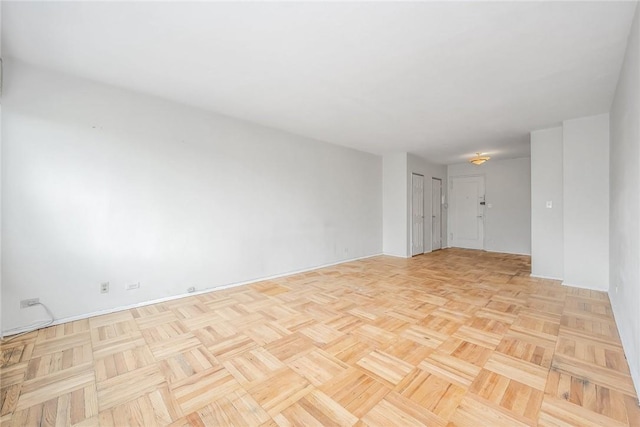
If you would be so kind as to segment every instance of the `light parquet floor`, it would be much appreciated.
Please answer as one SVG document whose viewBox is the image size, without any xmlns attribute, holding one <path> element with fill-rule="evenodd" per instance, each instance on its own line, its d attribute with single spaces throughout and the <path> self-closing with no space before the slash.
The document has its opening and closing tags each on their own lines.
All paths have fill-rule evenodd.
<svg viewBox="0 0 640 427">
<path fill-rule="evenodd" d="M 279 279 L 190 297 L 43 329 L 2 345 L 0 356 L 1 394 L 0 420 L 3 425 L 62 425 L 327 426 L 457 425 L 464 426 L 615 426 L 640 425 L 640 409 L 607 295 L 603 293 L 560 286 L 559 282 L 530 278 L 529 257 L 455 249 L 448 249 L 406 260 L 388 257 L 376 257 Z"/>
</svg>

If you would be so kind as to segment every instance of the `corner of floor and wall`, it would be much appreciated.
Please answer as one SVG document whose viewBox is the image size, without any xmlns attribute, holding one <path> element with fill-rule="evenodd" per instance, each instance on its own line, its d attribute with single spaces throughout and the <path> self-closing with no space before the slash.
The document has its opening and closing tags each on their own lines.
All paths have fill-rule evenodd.
<svg viewBox="0 0 640 427">
<path fill-rule="evenodd" d="M 609 112 L 592 116 L 569 119 L 552 128 L 538 130 L 531 132 L 531 230 L 532 276 L 560 280 L 566 285 L 607 292 L 636 390 L 640 390 L 640 114 L 639 20 L 640 7 L 637 7 L 616 89 Z"/>
<path fill-rule="evenodd" d="M 640 146 L 640 6 L 636 6 L 636 11 L 628 42 L 624 60 L 610 112 L 610 160 L 609 205 L 610 209 L 609 224 L 609 270 L 610 278 L 608 291 L 617 324 L 633 380 L 637 391 L 640 391 Z"/>
</svg>

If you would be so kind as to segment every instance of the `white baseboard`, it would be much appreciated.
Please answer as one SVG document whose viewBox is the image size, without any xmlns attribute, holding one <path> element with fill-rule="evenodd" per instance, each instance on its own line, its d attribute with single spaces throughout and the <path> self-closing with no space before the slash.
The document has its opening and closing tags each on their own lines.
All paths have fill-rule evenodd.
<svg viewBox="0 0 640 427">
<path fill-rule="evenodd" d="M 509 252 L 503 251 L 485 250 L 486 252 L 495 253 L 500 253 L 516 255 L 529 256 L 531 256 L 531 254 L 529 253 Z"/>
<path fill-rule="evenodd" d="M 618 304 L 618 300 L 609 294 L 609 299 L 612 306 L 612 310 L 617 329 L 618 329 L 625 355 L 631 358 L 635 357 L 634 352 L 637 348 L 635 341 L 638 338 L 634 336 L 633 331 L 629 330 L 628 323 L 618 321 L 622 320 L 623 314 Z M 630 363 L 629 367 L 633 383 L 637 394 L 640 394 L 640 371 Z M 640 400 L 638 400 L 638 404 L 640 405 Z"/>
<path fill-rule="evenodd" d="M 406 259 L 411 258 L 410 256 L 394 254 L 392 253 L 383 253 L 381 254 L 385 256 L 389 256 L 393 257 Z"/>
<path fill-rule="evenodd" d="M 561 284 L 564 286 L 573 287 L 583 289 L 591 290 L 608 293 L 608 289 L 604 289 L 575 284 L 569 283 L 565 281 L 564 280 Z"/>
<path fill-rule="evenodd" d="M 343 260 L 337 262 L 324 264 L 304 269 L 297 270 L 265 277 L 208 288 L 190 293 L 185 293 L 141 302 L 118 307 L 70 316 L 54 320 L 48 327 L 70 322 L 132 309 L 174 300 L 207 293 L 246 285 L 264 281 L 271 280 L 316 270 L 337 265 L 378 256 L 385 255 L 382 253 L 378 253 L 370 255 Z M 6 331 L 2 331 L 1 337 L 5 337 L 32 331 L 29 326 L 20 329 L 16 328 Z"/>
<path fill-rule="evenodd" d="M 530 277 L 537 278 L 552 280 L 562 281 L 563 279 L 561 278 L 549 276 L 539 275 L 534 274 L 530 274 Z"/>
</svg>

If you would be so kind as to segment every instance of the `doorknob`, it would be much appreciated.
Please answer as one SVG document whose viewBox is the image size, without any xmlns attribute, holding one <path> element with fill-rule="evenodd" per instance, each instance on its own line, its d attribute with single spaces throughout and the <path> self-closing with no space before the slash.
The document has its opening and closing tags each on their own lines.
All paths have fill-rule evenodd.
<svg viewBox="0 0 640 427">
<path fill-rule="evenodd" d="M 483 216 L 481 215 L 476 216 L 479 218 L 483 218 Z"/>
</svg>

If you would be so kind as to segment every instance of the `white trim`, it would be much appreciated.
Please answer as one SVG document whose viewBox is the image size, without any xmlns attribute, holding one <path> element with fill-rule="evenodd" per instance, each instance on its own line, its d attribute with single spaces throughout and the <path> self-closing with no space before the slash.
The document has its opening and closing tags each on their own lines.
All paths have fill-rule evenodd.
<svg viewBox="0 0 640 427">
<path fill-rule="evenodd" d="M 626 350 L 632 348 L 635 344 L 633 337 L 631 333 L 627 333 L 626 323 L 619 323 L 616 319 L 616 314 L 620 309 L 617 303 L 617 299 L 611 297 L 610 292 L 607 292 L 612 308 L 612 312 L 618 333 L 619 334 L 623 349 L 626 355 L 628 353 Z M 634 386 L 637 394 L 640 390 L 640 373 L 636 373 L 634 369 L 629 369 Z M 640 399 L 638 399 L 638 405 L 640 405 Z"/>
<path fill-rule="evenodd" d="M 280 274 L 233 283 L 205 289 L 189 293 L 180 294 L 141 302 L 119 307 L 108 309 L 57 319 L 48 326 L 52 326 L 93 317 L 131 309 L 188 297 L 207 293 L 246 285 L 293 275 L 316 270 L 341 264 L 383 255 L 383 253 L 374 254 L 340 261 L 288 272 Z M 26 326 L 20 330 L 14 329 L 7 331 L 2 331 L 2 337 L 9 336 L 29 331 L 29 326 Z M 6 335 L 8 331 L 11 335 Z"/>
<path fill-rule="evenodd" d="M 608 293 L 608 289 L 604 289 L 593 287 L 586 287 L 588 286 L 574 284 L 563 281 L 561 284 L 561 285 L 565 286 L 578 288 L 583 289 L 592 290 L 597 291 L 604 292 Z"/>
<path fill-rule="evenodd" d="M 531 256 L 531 254 L 527 253 L 510 252 L 502 251 L 491 250 L 481 249 L 475 249 L 467 248 L 452 246 L 446 246 L 446 248 L 453 248 L 469 250 L 481 251 L 485 252 L 501 254 L 517 255 L 526 256 Z M 544 276 L 540 276 L 538 277 L 542 277 Z"/>
<path fill-rule="evenodd" d="M 398 258 L 407 259 L 412 258 L 412 256 L 402 255 L 390 253 L 382 253 L 381 255 L 394 257 Z"/>
<path fill-rule="evenodd" d="M 556 280 L 561 281 L 564 279 L 555 277 L 540 275 L 530 274 L 530 277 L 537 278 L 552 280 Z"/>
<path fill-rule="evenodd" d="M 503 251 L 490 250 L 486 250 L 486 249 L 483 251 L 494 253 L 501 253 L 514 255 L 531 256 L 531 254 L 529 253 L 509 252 Z M 540 277 L 542 277 L 541 275 Z M 560 278 L 559 280 L 561 280 Z"/>
</svg>

